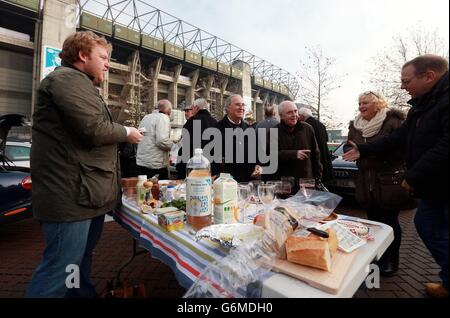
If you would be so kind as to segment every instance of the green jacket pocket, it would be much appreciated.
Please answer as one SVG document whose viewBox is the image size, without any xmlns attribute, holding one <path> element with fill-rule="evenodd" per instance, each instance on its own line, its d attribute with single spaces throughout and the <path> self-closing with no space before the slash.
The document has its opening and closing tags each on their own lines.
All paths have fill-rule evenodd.
<svg viewBox="0 0 450 318">
<path fill-rule="evenodd" d="M 100 208 L 108 204 L 117 199 L 117 193 L 118 189 L 116 171 L 114 166 L 109 166 L 106 164 L 98 163 L 86 163 L 80 162 L 80 178 L 81 182 L 80 187 L 80 193 L 78 199 L 78 204 L 90 208 Z"/>
</svg>

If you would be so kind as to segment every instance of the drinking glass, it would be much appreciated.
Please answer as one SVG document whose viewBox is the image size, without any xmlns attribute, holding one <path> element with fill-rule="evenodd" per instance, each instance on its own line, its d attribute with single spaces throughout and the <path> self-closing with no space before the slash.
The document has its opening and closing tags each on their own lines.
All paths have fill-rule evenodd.
<svg viewBox="0 0 450 318">
<path fill-rule="evenodd" d="M 291 187 L 292 189 L 295 188 L 295 177 L 283 176 L 281 178 L 282 183 L 283 182 L 287 182 L 291 184 Z"/>
<path fill-rule="evenodd" d="M 278 198 L 281 199 L 286 199 L 290 197 L 291 196 L 292 188 L 291 183 L 289 182 L 281 182 L 280 190 L 279 193 Z"/>
<path fill-rule="evenodd" d="M 241 223 L 247 223 L 247 218 L 246 207 L 251 195 L 251 186 L 248 184 L 238 184 L 238 200 L 239 210 L 238 221 Z"/>
<path fill-rule="evenodd" d="M 275 185 L 268 185 L 261 184 L 258 188 L 258 195 L 261 202 L 265 205 L 267 205 L 271 203 L 274 199 L 274 195 Z"/>
<path fill-rule="evenodd" d="M 309 178 L 300 178 L 299 181 L 299 186 L 300 190 L 305 197 L 309 197 L 311 195 L 311 191 L 314 190 L 315 190 L 315 179 Z"/>
</svg>

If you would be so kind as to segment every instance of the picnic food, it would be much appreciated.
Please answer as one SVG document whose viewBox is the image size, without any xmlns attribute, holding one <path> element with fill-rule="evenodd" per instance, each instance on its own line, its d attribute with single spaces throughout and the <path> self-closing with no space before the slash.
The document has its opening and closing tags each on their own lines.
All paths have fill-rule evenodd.
<svg viewBox="0 0 450 318">
<path fill-rule="evenodd" d="M 338 223 L 342 225 L 351 232 L 361 238 L 367 240 L 369 236 L 369 228 L 365 225 L 359 222 L 347 220 L 338 220 Z"/>
<path fill-rule="evenodd" d="M 311 234 L 305 237 L 301 236 L 291 235 L 286 242 L 287 261 L 294 263 L 304 265 L 327 271 L 331 270 L 332 259 L 337 250 L 338 242 L 336 234 L 332 228 L 325 230 L 329 233 L 329 238 L 324 238 Z"/>
</svg>

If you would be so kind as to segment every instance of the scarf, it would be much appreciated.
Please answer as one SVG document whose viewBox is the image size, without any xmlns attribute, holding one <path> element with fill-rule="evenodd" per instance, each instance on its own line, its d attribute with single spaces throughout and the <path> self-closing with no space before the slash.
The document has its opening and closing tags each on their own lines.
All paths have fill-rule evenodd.
<svg viewBox="0 0 450 318">
<path fill-rule="evenodd" d="M 384 108 L 377 112 L 377 114 L 369 121 L 368 121 L 362 118 L 361 114 L 360 114 L 355 118 L 354 122 L 354 126 L 357 130 L 362 132 L 362 136 L 365 138 L 370 138 L 378 134 L 386 117 L 387 113 L 387 108 Z"/>
</svg>

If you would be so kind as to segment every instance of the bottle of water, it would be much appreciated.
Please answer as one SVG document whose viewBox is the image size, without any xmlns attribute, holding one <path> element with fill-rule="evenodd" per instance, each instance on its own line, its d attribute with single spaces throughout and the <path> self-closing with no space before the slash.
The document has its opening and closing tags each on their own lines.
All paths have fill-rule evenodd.
<svg viewBox="0 0 450 318">
<path fill-rule="evenodd" d="M 208 159 L 203 156 L 202 149 L 195 149 L 194 155 L 188 162 L 186 168 L 186 206 L 187 222 L 193 229 L 197 231 L 206 226 L 211 224 L 212 205 L 211 202 L 211 188 L 212 184 L 210 163 Z"/>
</svg>

